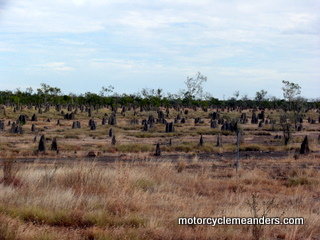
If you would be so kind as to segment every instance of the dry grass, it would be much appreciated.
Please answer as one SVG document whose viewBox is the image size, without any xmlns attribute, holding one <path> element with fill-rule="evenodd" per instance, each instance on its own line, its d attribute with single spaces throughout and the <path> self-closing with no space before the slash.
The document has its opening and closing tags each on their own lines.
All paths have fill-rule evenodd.
<svg viewBox="0 0 320 240">
<path fill-rule="evenodd" d="M 223 216 L 234 217 L 252 217 L 252 208 L 248 204 L 252 198 L 252 194 L 257 194 L 257 206 L 263 207 L 274 198 L 267 216 L 274 217 L 305 217 L 305 225 L 288 226 L 270 225 L 261 227 L 260 239 L 318 239 L 320 235 L 320 210 L 319 171 L 310 168 L 300 169 L 295 167 L 295 159 L 288 159 L 290 168 L 241 170 L 236 174 L 232 168 L 212 168 L 211 162 L 200 162 L 196 155 L 190 162 L 180 158 L 175 164 L 168 161 L 154 161 L 106 164 L 78 160 L 68 164 L 27 164 L 14 174 L 21 184 L 0 184 L 0 239 L 7 239 L 252 239 L 254 234 L 254 226 L 245 225 L 221 226 L 181 226 L 177 224 L 177 217 L 219 217 Z M 310 162 L 317 159 L 305 159 Z M 0 179 L 4 178 L 1 172 Z"/>
<path fill-rule="evenodd" d="M 126 112 L 126 116 L 117 115 L 117 126 L 101 125 L 101 120 L 105 113 L 110 114 L 110 109 L 103 109 L 93 112 L 92 118 L 98 123 L 97 130 L 91 131 L 88 126 L 89 118 L 85 112 L 76 114 L 76 120 L 81 122 L 82 129 L 71 129 L 72 120 L 63 120 L 63 116 L 51 108 L 49 112 L 39 114 L 35 132 L 31 132 L 30 120 L 23 127 L 24 135 L 9 133 L 9 125 L 0 135 L 1 166 L 0 179 L 0 239 L 177 239 L 320 239 L 320 190 L 319 156 L 320 147 L 318 140 L 319 124 L 304 124 L 304 132 L 294 132 L 292 142 L 287 146 L 283 146 L 283 139 L 274 139 L 274 135 L 283 135 L 279 128 L 272 130 L 270 124 L 260 128 L 255 124 L 241 124 L 244 136 L 239 150 L 243 152 L 238 175 L 233 168 L 236 139 L 235 133 L 210 128 L 209 112 L 188 110 L 187 120 L 186 124 L 175 124 L 175 133 L 165 133 L 165 125 L 157 123 L 154 128 L 143 133 L 141 125 L 130 125 L 130 119 L 135 118 L 140 122 L 151 114 L 158 116 L 155 111 L 139 113 L 133 117 L 133 111 Z M 211 226 L 178 226 L 177 221 L 178 217 L 248 217 L 263 214 L 263 210 L 270 205 L 266 213 L 271 217 L 305 217 L 305 224 L 293 226 L 276 225 L 262 226 L 237 225 Z M 46 147 L 50 149 L 51 139 L 58 138 L 59 153 L 49 150 L 40 154 L 36 152 L 39 138 L 43 133 L 47 137 Z M 119 159 L 114 163 L 105 163 L 81 159 L 90 151 L 98 151 L 107 159 Z M 1 119 L 15 121 L 21 113 L 31 115 L 37 110 L 27 109 L 13 113 L 12 108 L 8 108 L 6 117 L 0 115 Z M 308 135 L 311 154 L 306 156 L 296 154 L 305 135 Z M 226 119 L 232 119 L 240 116 L 239 112 L 224 112 L 220 115 Z M 153 160 L 156 142 L 161 144 L 162 157 Z M 108 135 L 109 127 L 113 128 L 117 141 L 116 145 L 111 145 L 111 139 Z M 168 122 L 172 122 L 179 113 L 171 108 Z M 18 163 L 27 158 L 31 159 L 38 158 L 34 164 Z M 222 147 L 216 147 L 217 134 L 222 134 Z M 279 119 L 278 113 L 267 111 L 266 115 Z M 204 123 L 194 124 L 194 117 L 201 117 Z M 204 146 L 199 145 L 199 136 L 203 134 Z M 52 122 L 46 122 L 46 118 L 52 118 Z M 37 142 L 33 141 L 34 136 L 38 137 Z M 55 124 L 60 119 L 60 125 Z M 247 112 L 250 119 L 251 113 Z"/>
</svg>

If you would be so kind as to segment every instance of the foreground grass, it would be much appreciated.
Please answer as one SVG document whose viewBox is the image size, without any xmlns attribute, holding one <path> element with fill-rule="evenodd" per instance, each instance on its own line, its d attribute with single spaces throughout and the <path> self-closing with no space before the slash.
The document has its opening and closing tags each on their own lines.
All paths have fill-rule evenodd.
<svg viewBox="0 0 320 240">
<path fill-rule="evenodd" d="M 254 235 L 256 239 L 316 239 L 320 237 L 320 210 L 319 171 L 312 168 L 299 169 L 295 168 L 293 158 L 289 168 L 280 169 L 260 170 L 242 170 L 237 174 L 231 169 L 221 169 L 213 168 L 211 163 L 189 162 L 181 159 L 176 163 L 166 162 L 141 162 L 104 164 L 93 162 L 79 161 L 62 165 L 53 164 L 47 165 L 33 164 L 20 166 L 19 171 L 15 171 L 12 181 L 2 181 L 0 185 L 0 239 L 252 239 Z M 177 223 L 178 217 L 252 217 L 253 207 L 248 205 L 253 196 L 257 196 L 257 208 L 263 209 L 267 203 L 274 199 L 267 217 L 305 217 L 305 225 L 286 226 L 274 225 L 262 226 L 257 238 L 255 234 L 255 226 L 241 225 L 206 226 L 202 225 L 182 226 Z M 256 209 L 258 216 L 263 214 Z M 4 178 L 0 173 L 0 179 Z"/>
</svg>

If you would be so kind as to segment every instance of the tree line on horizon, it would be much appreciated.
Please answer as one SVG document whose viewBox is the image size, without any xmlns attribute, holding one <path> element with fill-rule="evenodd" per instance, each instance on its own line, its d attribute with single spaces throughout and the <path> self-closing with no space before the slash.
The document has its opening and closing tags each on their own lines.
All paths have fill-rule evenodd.
<svg viewBox="0 0 320 240">
<path fill-rule="evenodd" d="M 14 91 L 0 91 L 0 104 L 9 105 L 45 105 L 49 104 L 54 105 L 100 105 L 124 107 L 124 106 L 143 107 L 173 107 L 177 106 L 190 107 L 200 107 L 205 110 L 212 106 L 221 107 L 265 108 L 274 109 L 280 108 L 290 111 L 297 108 L 320 108 L 320 98 L 313 100 L 309 100 L 300 96 L 301 91 L 301 87 L 297 84 L 282 80 L 283 85 L 282 89 L 284 98 L 280 99 L 275 97 L 267 97 L 267 91 L 261 90 L 257 92 L 254 99 L 250 99 L 245 95 L 239 99 L 239 91 L 234 92 L 233 97 L 226 100 L 221 100 L 212 96 L 208 93 L 204 94 L 202 84 L 208 79 L 198 72 L 194 78 L 188 77 L 185 83 L 186 89 L 176 94 L 167 93 L 165 97 L 162 89 L 150 89 L 144 88 L 141 92 L 134 94 L 119 94 L 113 92 L 113 86 L 103 87 L 99 94 L 90 92 L 77 95 L 73 93 L 67 94 L 62 94 L 61 89 L 57 87 L 53 87 L 41 82 L 41 86 L 35 93 L 31 87 L 23 91 L 18 88 Z"/>
</svg>

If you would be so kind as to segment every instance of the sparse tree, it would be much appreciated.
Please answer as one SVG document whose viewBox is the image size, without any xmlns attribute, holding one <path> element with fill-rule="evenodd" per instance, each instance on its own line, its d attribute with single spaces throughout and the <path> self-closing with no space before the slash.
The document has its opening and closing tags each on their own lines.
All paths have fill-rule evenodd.
<svg viewBox="0 0 320 240">
<path fill-rule="evenodd" d="M 244 102 L 249 100 L 249 97 L 247 93 L 246 93 L 242 95 L 241 100 L 244 101 Z"/>
<path fill-rule="evenodd" d="M 38 95 L 43 97 L 44 101 L 45 105 L 49 99 L 50 100 L 55 97 L 59 95 L 61 93 L 61 89 L 56 87 L 52 87 L 44 83 L 41 83 L 41 88 L 37 89 Z"/>
<path fill-rule="evenodd" d="M 284 104 L 284 110 L 285 112 L 280 116 L 283 120 L 284 121 L 280 121 L 281 127 L 283 132 L 285 145 L 287 145 L 291 139 L 292 135 L 292 133 L 297 126 L 298 123 L 300 118 L 302 117 L 302 113 L 303 113 L 306 100 L 303 98 L 299 96 L 301 92 L 301 87 L 297 84 L 282 80 L 284 81 L 281 82 L 285 85 L 282 87 L 283 93 L 283 95 L 285 99 L 288 103 L 288 107 L 287 108 Z"/>
<path fill-rule="evenodd" d="M 239 99 L 238 98 L 240 94 L 241 93 L 237 90 L 238 91 L 235 91 L 233 95 L 235 98 L 235 99 Z"/>
<path fill-rule="evenodd" d="M 299 96 L 301 92 L 301 88 L 298 84 L 292 83 L 288 81 L 282 81 L 284 85 L 282 88 L 284 97 L 288 102 L 289 106 L 285 110 L 289 110 L 289 118 L 295 125 L 297 128 L 297 124 L 302 116 L 303 111 L 304 113 L 306 102 L 308 101 L 304 98 Z"/>
<path fill-rule="evenodd" d="M 284 144 L 287 145 L 288 145 L 292 137 L 293 128 L 291 123 L 288 119 L 288 115 L 289 114 L 285 113 L 281 115 L 280 116 L 280 124 L 283 134 L 284 140 Z"/>
<path fill-rule="evenodd" d="M 289 105 L 289 110 L 292 110 L 293 104 L 293 103 L 298 96 L 299 96 L 301 92 L 301 88 L 298 84 L 292 83 L 288 81 L 283 80 L 282 83 L 285 85 L 282 87 L 284 99 L 288 101 Z"/>
<path fill-rule="evenodd" d="M 103 97 L 107 94 L 112 93 L 114 89 L 115 88 L 111 85 L 107 86 L 109 87 L 105 87 L 103 86 L 101 91 L 100 92 L 100 96 Z"/>
<path fill-rule="evenodd" d="M 186 98 L 195 99 L 197 98 L 201 99 L 203 96 L 203 88 L 202 84 L 207 81 L 207 77 L 203 76 L 199 71 L 194 78 L 187 77 L 187 79 L 185 82 L 187 88 L 185 92 L 184 93 L 184 97 Z"/>
<path fill-rule="evenodd" d="M 33 91 L 32 87 L 26 88 L 26 91 L 25 91 L 28 95 L 32 95 Z"/>
<path fill-rule="evenodd" d="M 210 93 L 209 92 L 205 92 L 203 95 L 203 99 L 207 101 L 211 101 L 209 100 L 213 99 L 213 95 Z"/>
</svg>

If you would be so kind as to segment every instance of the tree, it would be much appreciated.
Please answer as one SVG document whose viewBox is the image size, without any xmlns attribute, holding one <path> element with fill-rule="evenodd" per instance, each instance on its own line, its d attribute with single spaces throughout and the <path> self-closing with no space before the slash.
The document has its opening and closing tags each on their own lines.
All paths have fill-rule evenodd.
<svg viewBox="0 0 320 240">
<path fill-rule="evenodd" d="M 199 98 L 200 100 L 203 96 L 203 89 L 202 84 L 207 81 L 207 77 L 203 76 L 199 71 L 194 78 L 187 77 L 187 79 L 185 82 L 187 89 L 184 93 L 184 97 L 187 98 L 194 99 Z"/>
<path fill-rule="evenodd" d="M 284 81 L 281 82 L 285 85 L 282 87 L 284 99 L 288 101 L 288 108 L 286 108 L 286 106 L 284 110 L 288 110 L 291 114 L 290 115 L 290 120 L 294 122 L 296 128 L 298 120 L 302 117 L 302 113 L 304 110 L 305 104 L 307 100 L 299 96 L 301 92 L 301 87 L 297 84 L 282 80 Z"/>
<path fill-rule="evenodd" d="M 25 90 L 26 94 L 31 95 L 32 95 L 33 91 L 32 87 L 26 88 L 26 92 Z"/>
<path fill-rule="evenodd" d="M 52 87 L 44 83 L 40 83 L 41 87 L 40 89 L 37 89 L 38 95 L 44 98 L 44 103 L 46 104 L 48 100 L 50 100 L 55 97 L 59 95 L 61 93 L 61 89 L 56 87 Z"/>
<path fill-rule="evenodd" d="M 148 101 L 150 105 L 159 107 L 161 105 L 162 95 L 163 90 L 159 88 L 157 89 L 153 89 L 143 88 L 141 91 L 141 95 L 142 95 L 144 99 Z"/>
<path fill-rule="evenodd" d="M 287 145 L 291 139 L 294 128 L 297 128 L 298 123 L 300 119 L 304 110 L 306 99 L 303 98 L 299 96 L 301 92 L 301 88 L 298 84 L 292 83 L 288 81 L 283 80 L 282 83 L 285 85 L 282 87 L 284 99 L 288 102 L 288 106 L 284 105 L 283 107 L 285 112 L 280 116 L 282 118 L 281 123 L 282 130 L 284 135 L 285 145 Z M 294 122 L 294 127 L 293 125 Z"/>
<path fill-rule="evenodd" d="M 260 92 L 256 92 L 256 95 L 255 100 L 259 102 L 266 100 L 266 97 L 265 99 L 267 92 L 268 91 L 262 90 L 258 91 Z"/>
<path fill-rule="evenodd" d="M 162 98 L 163 90 L 163 89 L 158 88 L 156 91 L 156 98 L 157 96 L 160 100 Z"/>
<path fill-rule="evenodd" d="M 241 100 L 244 101 L 244 102 L 249 100 L 249 97 L 247 93 L 246 93 L 242 95 Z"/>
<path fill-rule="evenodd" d="M 238 98 L 240 94 L 239 90 L 238 90 L 234 92 L 233 95 L 235 98 L 235 99 L 239 99 Z"/>
<path fill-rule="evenodd" d="M 298 84 L 292 83 L 288 81 L 283 80 L 282 83 L 285 85 L 282 87 L 284 99 L 288 101 L 289 105 L 289 110 L 292 110 L 292 104 L 295 99 L 295 98 L 299 96 L 301 92 L 301 88 Z"/>
<path fill-rule="evenodd" d="M 109 87 L 105 87 L 103 86 L 101 91 L 100 92 L 100 96 L 104 97 L 106 95 L 104 94 L 112 93 L 114 89 L 115 88 L 111 85 L 107 86 Z"/>
<path fill-rule="evenodd" d="M 275 96 L 270 96 L 269 100 L 270 99 L 271 106 L 274 110 L 275 109 L 281 104 L 281 99 L 279 99 Z"/>
<path fill-rule="evenodd" d="M 293 128 L 292 127 L 291 121 L 288 121 L 289 115 L 288 113 L 284 113 L 280 115 L 280 124 L 283 134 L 284 140 L 284 144 L 287 146 L 292 137 Z"/>
<path fill-rule="evenodd" d="M 98 95 L 94 93 L 88 92 L 85 93 L 85 97 L 86 103 L 87 103 L 91 105 L 101 105 L 102 103 L 102 98 Z"/>
</svg>

